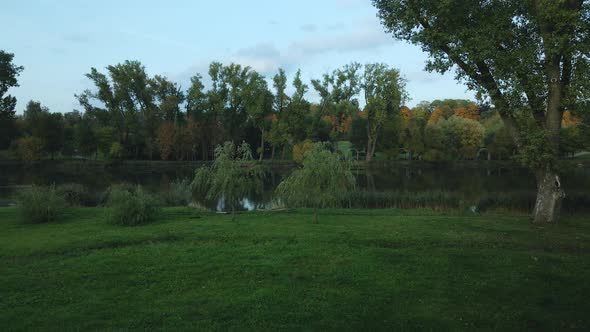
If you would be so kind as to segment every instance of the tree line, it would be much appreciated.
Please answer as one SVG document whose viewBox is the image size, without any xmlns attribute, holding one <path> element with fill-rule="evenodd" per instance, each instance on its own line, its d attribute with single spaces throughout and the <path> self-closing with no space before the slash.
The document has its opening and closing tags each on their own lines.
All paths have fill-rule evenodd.
<svg viewBox="0 0 590 332">
<path fill-rule="evenodd" d="M 29 101 L 22 115 L 15 114 L 16 99 L 9 95 L 3 98 L 0 121 L 2 128 L 1 149 L 8 149 L 23 161 L 34 161 L 47 158 L 74 156 L 112 160 L 137 159 L 160 160 L 209 160 L 213 158 L 215 147 L 224 142 L 245 142 L 254 147 L 258 159 L 300 159 L 312 142 L 333 142 L 338 148 L 338 142 L 350 142 L 346 150 L 353 158 L 371 160 L 377 155 L 383 159 L 407 158 L 431 161 L 481 159 L 506 159 L 514 155 L 516 147 L 495 109 L 467 100 L 440 100 L 420 103 L 412 109 L 402 105 L 408 98 L 403 77 L 398 70 L 380 63 L 363 65 L 353 63 L 325 74 L 307 84 L 302 80 L 300 70 L 290 80 L 282 68 L 273 76 L 270 85 L 264 76 L 247 66 L 214 62 L 209 67 L 209 88 L 205 87 L 203 76 L 198 74 L 192 77 L 190 86 L 185 91 L 176 83 L 161 75 L 150 76 L 139 61 L 126 61 L 120 64 L 107 67 L 104 73 L 93 68 L 85 75 L 95 87 L 75 95 L 82 109 L 64 113 L 52 112 L 37 101 Z M 564 139 L 561 148 L 563 153 L 572 153 L 584 148 L 588 131 L 583 121 L 566 112 L 563 122 Z M 7 75 L 2 84 L 2 95 L 11 87 L 18 86 L 16 78 L 23 68 L 12 64 L 13 55 L 2 51 L 3 66 Z M 310 84 L 320 97 L 319 102 L 310 102 L 306 97 L 310 91 Z"/>
</svg>

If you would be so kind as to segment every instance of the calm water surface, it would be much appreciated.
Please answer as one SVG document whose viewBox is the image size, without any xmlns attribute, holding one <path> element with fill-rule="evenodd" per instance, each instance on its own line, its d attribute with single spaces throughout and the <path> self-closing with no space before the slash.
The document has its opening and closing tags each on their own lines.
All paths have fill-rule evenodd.
<svg viewBox="0 0 590 332">
<path fill-rule="evenodd" d="M 428 191 L 442 191 L 457 194 L 469 198 L 491 193 L 535 193 L 534 175 L 528 170 L 508 164 L 503 166 L 480 164 L 467 164 L 461 163 L 440 165 L 393 163 L 388 165 L 355 171 L 358 189 L 363 191 L 417 193 Z M 3 166 L 0 176 L 0 207 L 13 204 L 14 193 L 19 187 L 34 184 L 40 185 L 72 183 L 80 183 L 94 191 L 103 191 L 112 184 L 125 183 L 140 184 L 150 192 L 157 193 L 168 190 L 170 183 L 176 179 L 191 178 L 194 173 L 194 167 L 187 164 L 179 166 L 174 165 L 153 167 L 146 165 L 142 167 L 133 166 L 105 167 L 90 166 L 82 164 L 57 163 L 48 165 L 33 167 Z M 243 204 L 246 209 L 269 206 L 273 198 L 274 189 L 291 170 L 283 168 L 278 170 L 269 170 L 265 179 L 263 192 L 244 198 Z M 563 176 L 562 181 L 567 193 L 590 193 L 590 167 L 571 167 Z M 208 204 L 210 208 L 223 209 L 223 201 Z"/>
</svg>

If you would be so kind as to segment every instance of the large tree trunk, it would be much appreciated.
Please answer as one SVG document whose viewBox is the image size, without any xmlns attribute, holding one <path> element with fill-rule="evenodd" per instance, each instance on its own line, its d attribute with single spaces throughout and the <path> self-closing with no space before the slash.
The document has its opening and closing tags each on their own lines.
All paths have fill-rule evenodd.
<svg viewBox="0 0 590 332">
<path fill-rule="evenodd" d="M 540 224 L 557 223 L 558 221 L 562 201 L 565 196 L 559 176 L 553 171 L 547 168 L 545 169 L 541 169 L 536 171 L 537 187 L 537 194 L 536 201 L 533 213 L 533 223 Z"/>
</svg>

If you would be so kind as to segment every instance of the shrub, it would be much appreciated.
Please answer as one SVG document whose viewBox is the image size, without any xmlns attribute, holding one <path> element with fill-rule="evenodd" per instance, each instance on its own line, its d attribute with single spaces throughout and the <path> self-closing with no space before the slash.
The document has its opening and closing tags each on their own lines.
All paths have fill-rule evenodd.
<svg viewBox="0 0 590 332">
<path fill-rule="evenodd" d="M 100 199 L 100 203 L 103 205 L 108 205 L 111 197 L 111 193 L 118 191 L 126 191 L 130 193 L 134 193 L 138 187 L 139 186 L 124 182 L 123 183 L 115 184 L 109 186 L 102 194 Z"/>
<path fill-rule="evenodd" d="M 161 194 L 163 204 L 167 206 L 185 206 L 189 205 L 192 201 L 192 191 L 191 180 L 184 178 L 186 179 L 178 179 L 172 182 L 168 191 Z"/>
<path fill-rule="evenodd" d="M 152 196 L 147 193 L 138 185 L 132 192 L 121 187 L 109 189 L 108 202 L 108 207 L 110 207 L 109 222 L 113 224 L 127 226 L 135 226 L 147 224 L 153 220 L 158 211 L 157 202 Z"/>
<path fill-rule="evenodd" d="M 57 192 L 65 199 L 66 203 L 70 206 L 98 206 L 100 199 L 96 194 L 90 192 L 85 186 L 80 184 L 71 183 L 69 184 L 63 184 L 56 187 Z"/>
<path fill-rule="evenodd" d="M 55 221 L 63 214 L 66 204 L 64 199 L 55 188 L 55 186 L 47 187 L 32 186 L 22 190 L 17 195 L 17 207 L 21 217 L 24 222 L 35 223 L 45 223 Z"/>
</svg>

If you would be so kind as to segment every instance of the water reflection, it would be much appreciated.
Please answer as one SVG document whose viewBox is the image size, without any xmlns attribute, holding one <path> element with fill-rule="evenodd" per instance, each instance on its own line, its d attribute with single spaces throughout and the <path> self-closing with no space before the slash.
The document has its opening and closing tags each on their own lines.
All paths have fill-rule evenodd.
<svg viewBox="0 0 590 332">
<path fill-rule="evenodd" d="M 413 194 L 425 192 L 446 192 L 458 195 L 466 200 L 477 201 L 479 198 L 493 193 L 535 194 L 535 182 L 533 174 L 527 169 L 510 166 L 490 166 L 478 164 L 454 164 L 440 165 L 415 163 L 415 165 L 402 164 L 398 165 L 393 164 L 387 167 L 376 167 L 355 171 L 358 190 L 370 192 L 392 192 Z M 108 169 L 79 167 L 74 170 L 61 167 L 15 168 L 4 170 L 0 175 L 0 206 L 5 206 L 11 203 L 16 186 L 35 184 L 41 185 L 71 183 L 80 183 L 95 191 L 103 191 L 110 185 L 124 182 L 143 185 L 148 191 L 156 193 L 164 192 L 170 188 L 170 182 L 180 178 L 191 178 L 193 174 L 193 167 L 185 166 L 162 169 L 122 167 Z M 273 192 L 282 179 L 290 173 L 289 169 L 270 170 L 265 178 L 262 192 L 245 197 L 241 200 L 240 205 L 243 210 L 252 210 L 271 207 L 273 202 Z M 563 175 L 563 183 L 568 193 L 587 193 L 590 186 L 590 168 L 572 168 Z M 226 202 L 222 199 L 216 202 L 195 202 L 220 212 L 226 210 Z"/>
</svg>

